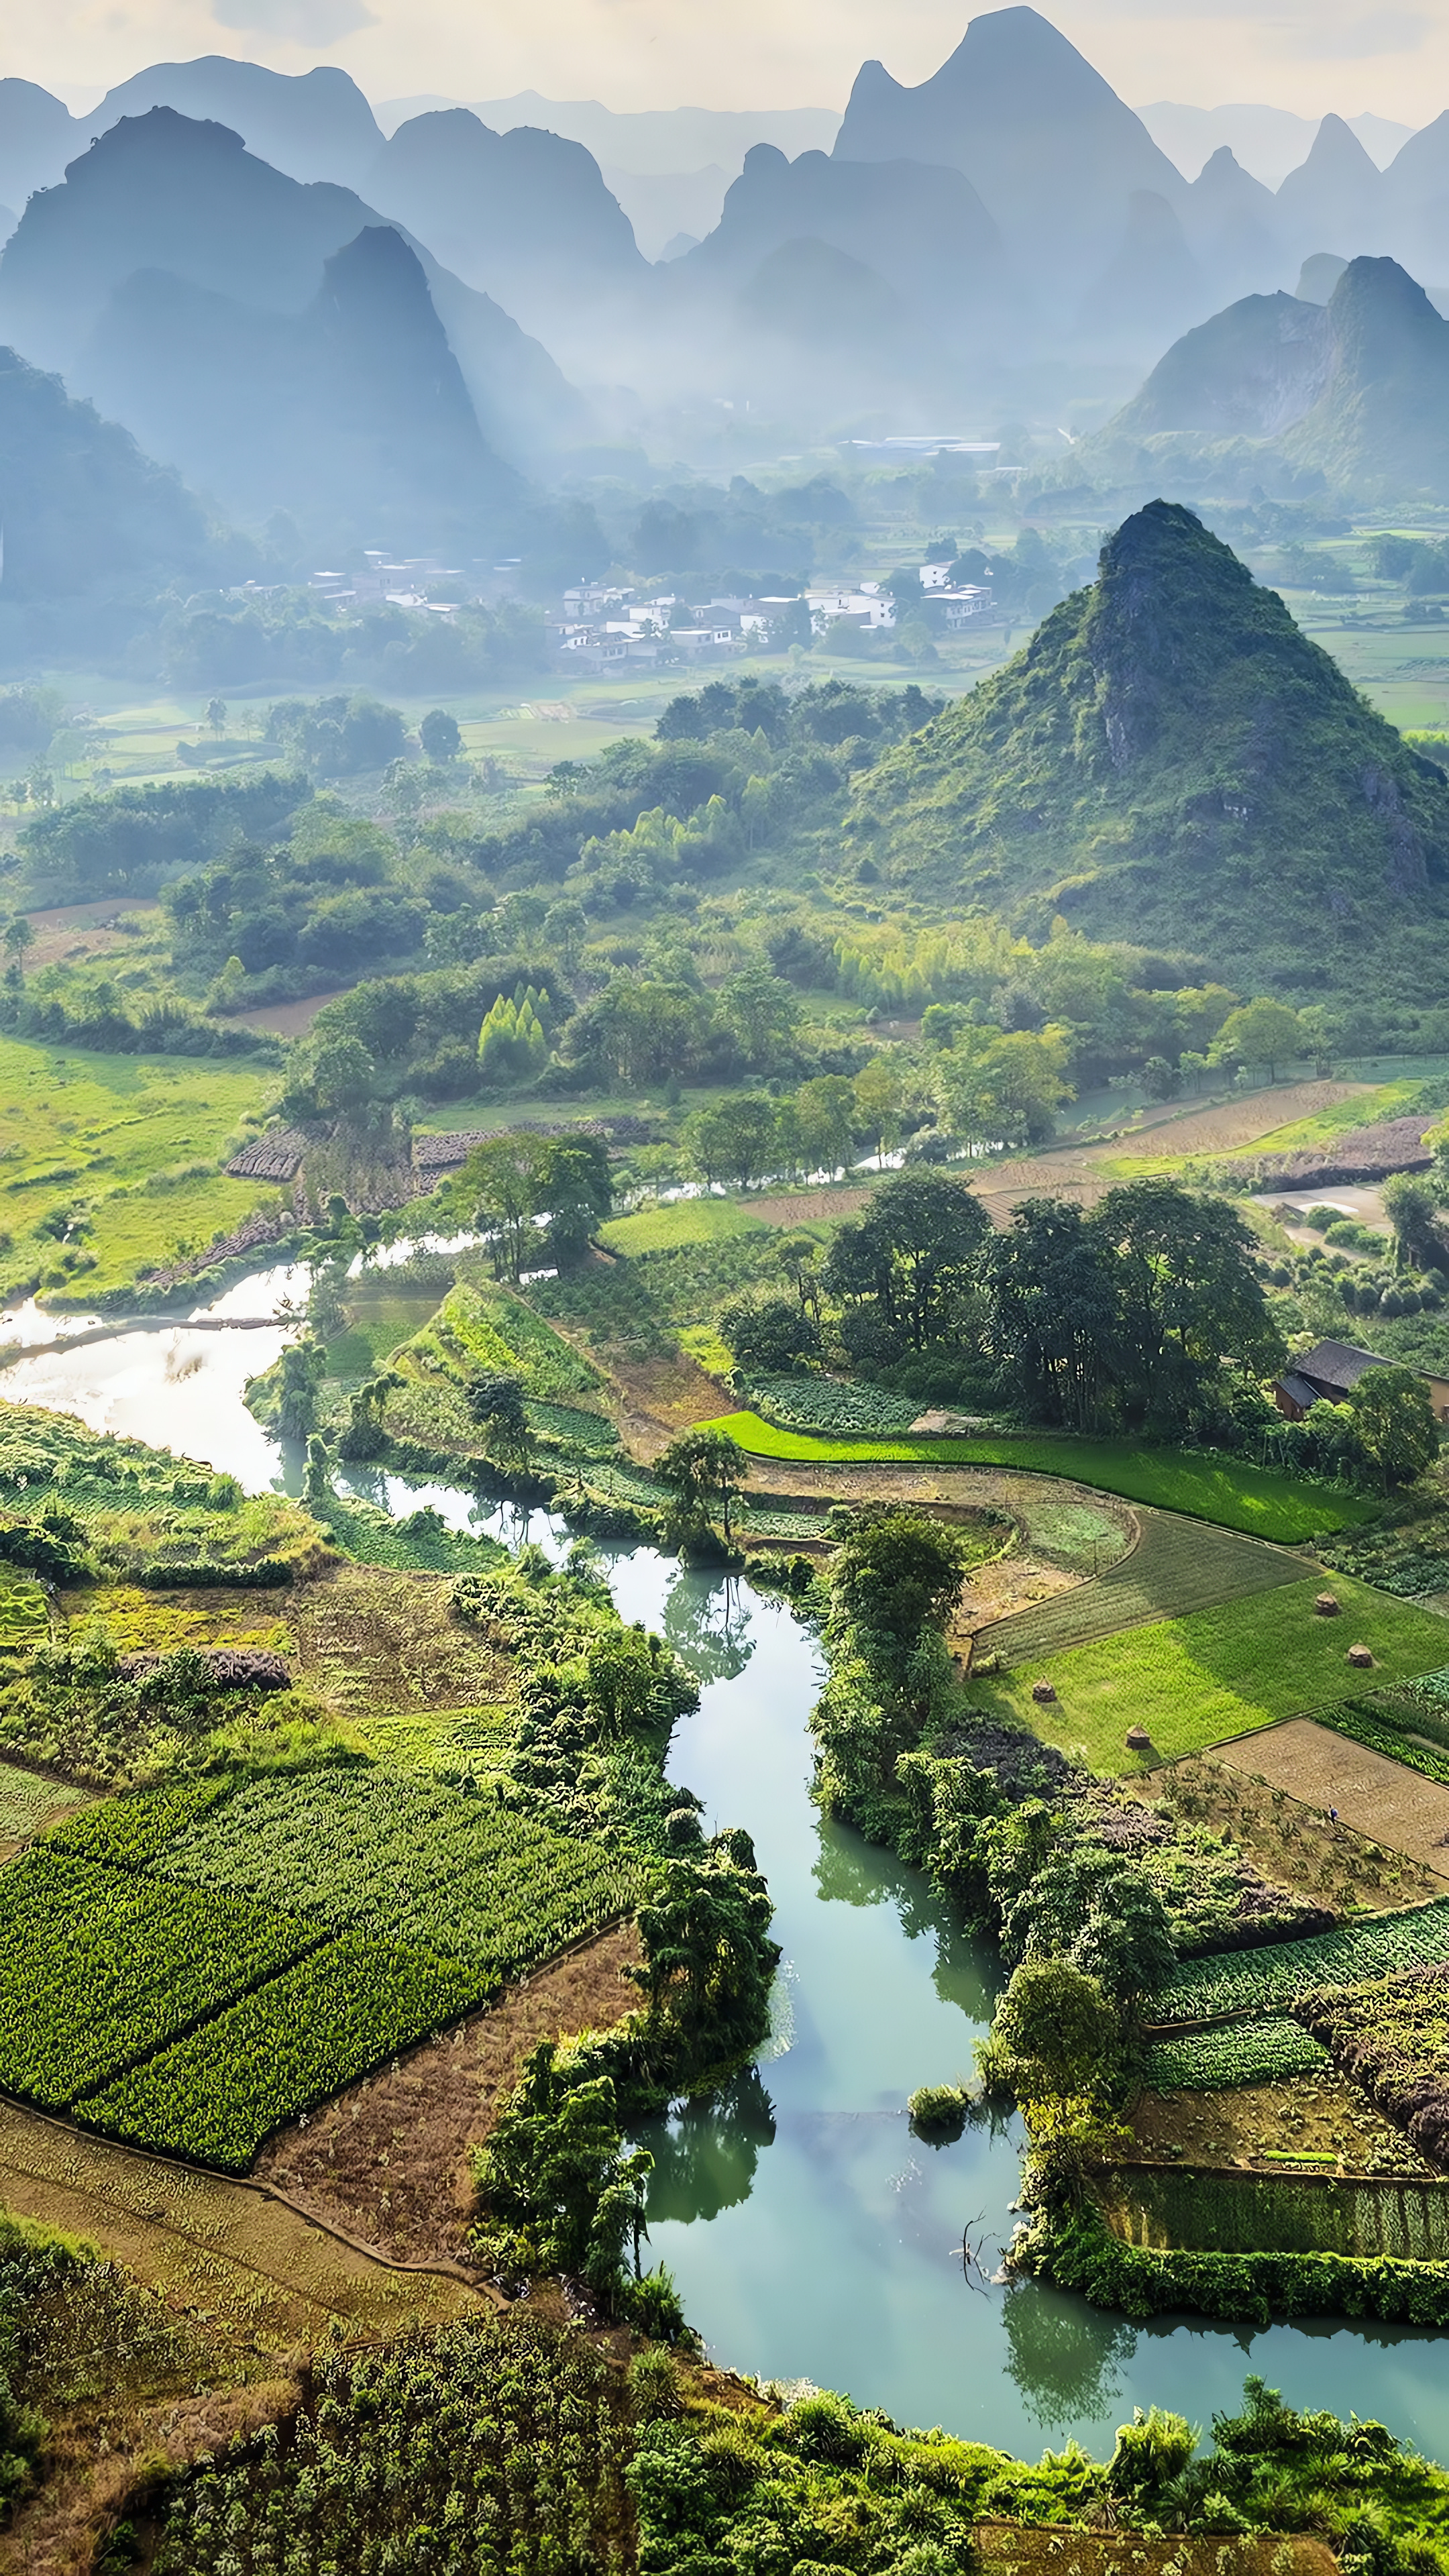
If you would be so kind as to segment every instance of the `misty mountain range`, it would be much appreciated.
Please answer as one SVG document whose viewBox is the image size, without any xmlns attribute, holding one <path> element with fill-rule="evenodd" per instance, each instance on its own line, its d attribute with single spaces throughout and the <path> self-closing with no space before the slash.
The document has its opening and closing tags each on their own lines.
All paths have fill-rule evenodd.
<svg viewBox="0 0 1449 2576">
<path fill-rule="evenodd" d="M 523 490 L 663 405 L 761 407 L 811 438 L 868 425 L 898 431 L 978 422 L 1071 391 L 1154 376 L 1112 431 L 1120 439 L 1292 436 L 1318 472 L 1343 474 L 1353 441 L 1314 441 L 1304 426 L 1331 380 L 1345 383 L 1344 316 L 1355 313 L 1355 351 L 1408 341 L 1437 384 L 1432 296 L 1449 282 L 1449 112 L 1407 139 L 1383 170 L 1343 119 L 1325 118 L 1305 159 L 1271 190 L 1219 146 L 1191 183 L 1086 59 L 1033 8 L 980 15 L 936 74 L 908 88 L 877 61 L 862 66 L 830 150 L 754 143 L 704 239 L 652 263 L 585 141 L 527 123 L 499 130 L 467 107 L 423 105 L 385 136 L 361 90 L 336 68 L 289 77 L 222 57 L 151 67 L 78 119 L 34 84 L 0 80 L 0 198 L 23 209 L 0 260 L 0 341 L 120 424 L 224 512 L 253 525 L 278 506 L 342 541 L 480 546 Z M 740 120 L 684 110 L 729 154 Z M 1376 301 L 1393 310 L 1387 337 L 1359 326 Z M 1439 473 L 1420 437 L 1414 487 Z M 1327 296 L 1346 262 L 1358 272 L 1345 300 Z M 667 158 L 666 119 L 639 147 Z"/>
<path fill-rule="evenodd" d="M 1166 482 L 1185 494 L 1211 487 L 1222 498 L 1276 481 L 1282 496 L 1327 488 L 1372 506 L 1449 497 L 1449 323 L 1405 270 L 1392 259 L 1364 256 L 1343 266 L 1326 302 L 1283 293 L 1244 298 L 1174 342 L 1131 402 L 1048 479 L 1058 486 L 1090 477 L 1105 491 L 1135 491 Z"/>
</svg>

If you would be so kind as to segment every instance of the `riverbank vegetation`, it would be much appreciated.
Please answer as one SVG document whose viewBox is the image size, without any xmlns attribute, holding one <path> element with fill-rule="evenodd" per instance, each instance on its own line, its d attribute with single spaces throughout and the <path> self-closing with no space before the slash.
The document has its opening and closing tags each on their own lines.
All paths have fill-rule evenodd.
<svg viewBox="0 0 1449 2576">
<path fill-rule="evenodd" d="M 940 1634 L 961 1569 L 950 1531 L 917 1512 L 865 1512 L 831 1565 L 827 1688 L 815 1714 L 819 1793 L 827 1808 L 922 1866 L 968 1921 L 995 1934 L 1008 1980 L 980 2061 L 983 2084 L 1022 2101 L 1031 2141 L 1025 2191 L 1031 2214 L 1010 2263 L 1138 2316 L 1185 2304 L 1219 2317 L 1341 2312 L 1439 2322 L 1449 2318 L 1449 2257 L 1434 2233 L 1436 2179 L 1426 2177 L 1428 2235 L 1397 2242 L 1348 2232 L 1293 2235 L 1290 2202 L 1242 2237 L 1183 2234 L 1185 2214 L 1151 2237 L 1135 2236 L 1133 2189 L 1110 2179 L 1125 2153 L 1171 2168 L 1190 2149 L 1174 2124 L 1174 2103 L 1311 2087 L 1328 2064 L 1324 2043 L 1432 2161 L 1441 2143 L 1435 2008 L 1449 1900 L 1412 1903 L 1428 1873 L 1348 1834 L 1338 1849 L 1336 1816 L 1318 1818 L 1335 1850 L 1335 1872 L 1309 1860 L 1313 1837 L 1260 1782 L 1243 1839 L 1233 1837 L 1237 1802 L 1209 1796 L 1221 1766 L 1158 1767 L 1148 1801 L 1131 1801 L 1104 1773 L 1121 1763 L 1059 1704 L 1054 1671 L 1099 1656 L 1104 1684 L 1195 1622 L 1159 1621 L 1060 1657 L 1014 1699 L 996 1678 L 962 1677 Z M 1183 1681 L 1212 1669 L 1211 1638 L 1253 1634 L 1242 1673 L 1273 1667 L 1295 1602 L 1318 1638 L 1327 1626 L 1307 1585 L 1254 1595 L 1215 1621 L 1183 1663 Z M 1284 2109 L 1252 2152 L 1265 2173 L 1277 2162 L 1344 2170 L 1353 2113 L 1321 2153 Z M 1404 2169 L 1381 2135 L 1369 2148 L 1369 2173 Z M 1171 1730 L 1178 1693 L 1162 1689 L 1162 1734 Z M 1152 2117 L 1135 2135 L 1130 2124 L 1144 2089 Z M 1389 2021 L 1386 2044 L 1350 2037 Z M 1435 1650 L 1442 1627 L 1423 1617 L 1426 1650 Z M 1194 2207 L 1186 2172 L 1173 2210 Z M 1351 1687 L 1338 1642 L 1339 1689 Z M 1308 1685 L 1288 1670 L 1289 1698 Z"/>
<path fill-rule="evenodd" d="M 1403 2576 L 1438 2548 L 1446 2516 L 1445 2474 L 1379 2426 L 1292 2411 L 1260 2380 L 1248 2379 L 1239 2415 L 1215 2414 L 1206 2442 L 1177 2415 L 1136 2412 L 1101 2463 L 1075 2445 L 1028 2465 L 984 2444 L 902 2429 L 828 2391 L 762 2392 L 646 2346 L 627 2360 L 599 2341 L 519 2311 L 497 2320 L 474 2319 L 378 2353 L 343 2353 L 320 2360 L 303 2405 L 153 2483 L 144 2508 L 158 2576 L 220 2576 L 229 2559 L 263 2567 L 280 2532 L 299 2576 L 363 2562 L 367 2548 L 407 2546 L 421 2528 L 440 2576 L 486 2576 L 501 2554 L 526 2576 L 580 2553 L 627 2576 L 659 2576 L 682 2560 L 751 2564 L 765 2545 L 783 2568 L 829 2564 L 865 2576 L 900 2568 L 959 2576 L 975 2565 L 1064 2565 L 1078 2576 L 1104 2576 L 1126 2549 L 1149 2576 L 1313 2576 L 1327 2547 L 1342 2552 L 1371 2530 L 1376 2569 Z"/>
</svg>

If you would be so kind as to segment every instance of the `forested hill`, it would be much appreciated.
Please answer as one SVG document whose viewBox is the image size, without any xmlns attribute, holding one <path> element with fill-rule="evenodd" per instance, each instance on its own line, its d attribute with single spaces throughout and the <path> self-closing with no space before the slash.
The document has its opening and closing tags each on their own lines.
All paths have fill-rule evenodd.
<svg viewBox="0 0 1449 2576">
<path fill-rule="evenodd" d="M 867 875 L 969 912 L 994 912 L 1038 933 L 1059 913 L 1084 932 L 1190 949 L 1253 990 L 1273 984 L 1297 998 L 1372 987 L 1407 1002 L 1441 989 L 1444 924 L 1449 917 L 1449 782 L 1360 697 L 1333 660 L 1299 630 L 1289 612 L 1185 507 L 1157 501 L 1125 522 L 1104 548 L 1098 582 L 1064 601 L 1005 669 L 883 757 L 857 785 L 847 831 Z"/>
</svg>

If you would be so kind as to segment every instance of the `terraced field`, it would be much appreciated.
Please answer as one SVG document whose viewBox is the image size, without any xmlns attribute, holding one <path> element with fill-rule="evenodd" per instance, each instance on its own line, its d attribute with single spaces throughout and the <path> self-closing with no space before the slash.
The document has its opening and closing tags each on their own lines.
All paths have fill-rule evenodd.
<svg viewBox="0 0 1449 2576">
<path fill-rule="evenodd" d="M 977 1658 L 995 1654 L 1007 1670 L 1157 1620 L 1186 1614 L 1302 1581 L 1305 1569 L 1300 1559 L 1235 1533 L 1142 1508 L 1140 1541 L 1127 1557 L 1098 1578 L 981 1629 L 975 1641 Z"/>
<path fill-rule="evenodd" d="M 1003 1433 L 964 1437 L 923 1435 L 886 1439 L 824 1439 L 770 1423 L 743 1408 L 698 1426 L 726 1431 L 751 1457 L 813 1465 L 896 1463 L 910 1465 L 1006 1467 L 1059 1477 L 1283 1545 L 1296 1545 L 1373 1518 L 1375 1506 L 1369 1499 L 1328 1488 L 1287 1472 L 1204 1452 L 1158 1447 L 1124 1438 L 1083 1438 L 1057 1433 Z"/>
</svg>

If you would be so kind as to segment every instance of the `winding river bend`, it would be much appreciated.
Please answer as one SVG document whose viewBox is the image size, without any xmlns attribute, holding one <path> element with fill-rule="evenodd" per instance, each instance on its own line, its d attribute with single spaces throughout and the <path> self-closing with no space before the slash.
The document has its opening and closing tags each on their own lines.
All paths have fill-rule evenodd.
<svg viewBox="0 0 1449 2576">
<path fill-rule="evenodd" d="M 662 1629 L 702 1676 L 701 1708 L 677 1729 L 670 1769 L 704 1798 L 709 1823 L 747 1825 L 771 1887 L 784 1957 L 774 2035 L 756 2065 L 711 2099 L 678 2107 L 643 2134 L 657 2160 L 650 2193 L 650 2245 L 675 2275 L 688 2314 L 720 2362 L 766 2377 L 836 2386 L 908 2423 L 935 2425 L 1030 2455 L 1073 2436 L 1099 2449 L 1133 2404 L 1174 2406 L 1197 2422 L 1236 2404 L 1246 2371 L 1261 2373 L 1293 2403 L 1378 2417 L 1440 2459 L 1449 2457 L 1449 2348 L 1439 2335 L 1328 2324 L 1252 2330 L 1165 2319 L 1138 2328 L 1029 2282 L 1007 2286 L 994 2277 L 1013 2226 L 1019 2167 L 1014 2125 L 935 2150 L 911 2138 L 903 2105 L 915 2084 L 964 2075 L 991 2008 L 993 1957 L 954 1928 L 920 1876 L 819 1815 L 811 1801 L 808 1714 L 820 1680 L 818 1650 L 782 1606 L 743 1583 L 686 1571 L 648 1548 L 605 1552 L 620 1611 Z M 306 1295 L 304 1272 L 262 1272 L 187 1322 L 96 1330 L 26 1311 L 0 1319 L 0 1339 L 15 1355 L 0 1371 L 0 1395 L 75 1412 L 94 1426 L 168 1446 L 234 1474 L 251 1490 L 300 1485 L 300 1468 L 246 1414 L 241 1390 L 296 1327 L 281 1307 Z M 430 1501 L 454 1527 L 518 1537 L 520 1517 L 455 1489 L 358 1470 L 357 1488 L 399 1513 Z M 527 1533 L 558 1550 L 563 1529 L 535 1513 Z"/>
</svg>

